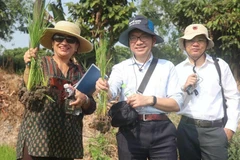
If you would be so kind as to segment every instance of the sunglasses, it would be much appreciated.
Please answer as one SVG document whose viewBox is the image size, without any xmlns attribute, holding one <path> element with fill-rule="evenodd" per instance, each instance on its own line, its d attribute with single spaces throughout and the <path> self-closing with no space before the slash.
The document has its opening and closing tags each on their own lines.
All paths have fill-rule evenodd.
<svg viewBox="0 0 240 160">
<path fill-rule="evenodd" d="M 77 42 L 79 42 L 78 39 L 72 36 L 66 36 L 58 34 L 56 34 L 52 37 L 52 41 L 53 40 L 57 42 L 63 42 L 65 40 L 68 42 L 66 43 L 73 44 Z"/>
</svg>

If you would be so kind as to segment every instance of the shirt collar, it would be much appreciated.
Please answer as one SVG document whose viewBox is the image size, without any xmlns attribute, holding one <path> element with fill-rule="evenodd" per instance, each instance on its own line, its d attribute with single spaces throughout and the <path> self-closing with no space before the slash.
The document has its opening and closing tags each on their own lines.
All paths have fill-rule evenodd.
<svg viewBox="0 0 240 160">
<path fill-rule="evenodd" d="M 205 53 L 206 56 L 205 61 L 206 62 L 214 63 L 213 59 L 212 58 L 209 54 Z M 188 57 L 183 61 L 183 65 L 189 65 L 194 65 L 192 64 L 191 63 L 189 59 L 189 57 Z"/>
<path fill-rule="evenodd" d="M 214 63 L 214 61 L 212 57 L 210 55 L 206 54 L 206 61 L 213 63 Z"/>
<path fill-rule="evenodd" d="M 129 65 L 134 65 L 135 63 L 139 64 L 143 64 L 139 62 L 138 62 L 134 56 L 133 56 L 130 58 Z M 152 52 L 150 53 L 150 57 L 146 63 L 146 64 L 152 61 L 153 57 Z"/>
</svg>

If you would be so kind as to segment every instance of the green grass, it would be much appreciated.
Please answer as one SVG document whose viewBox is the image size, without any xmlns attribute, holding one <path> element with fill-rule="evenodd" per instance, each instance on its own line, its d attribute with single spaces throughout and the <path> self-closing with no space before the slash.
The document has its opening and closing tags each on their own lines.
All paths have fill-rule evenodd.
<svg viewBox="0 0 240 160">
<path fill-rule="evenodd" d="M 1 145 L 0 148 L 0 160 L 16 160 L 16 153 L 14 148 L 6 145 Z"/>
</svg>

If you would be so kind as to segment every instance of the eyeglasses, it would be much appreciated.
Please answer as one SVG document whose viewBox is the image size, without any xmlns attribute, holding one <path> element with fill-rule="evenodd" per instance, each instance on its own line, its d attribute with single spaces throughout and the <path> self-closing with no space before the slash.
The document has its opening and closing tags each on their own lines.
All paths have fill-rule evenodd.
<svg viewBox="0 0 240 160">
<path fill-rule="evenodd" d="M 144 34 L 140 36 L 137 36 L 133 35 L 129 37 L 129 41 L 133 43 L 137 42 L 139 38 L 140 40 L 140 41 L 144 42 L 150 39 L 151 38 L 153 37 L 150 35 Z"/>
<path fill-rule="evenodd" d="M 202 44 L 206 43 L 206 38 L 200 38 L 196 39 L 186 40 L 186 44 L 187 43 L 191 45 L 195 43 L 196 41 L 198 44 Z"/>
<path fill-rule="evenodd" d="M 52 41 L 53 40 L 57 42 L 63 42 L 65 40 L 68 42 L 66 43 L 73 44 L 75 43 L 78 42 L 78 39 L 72 36 L 65 36 L 60 34 L 56 34 L 52 37 Z"/>
</svg>

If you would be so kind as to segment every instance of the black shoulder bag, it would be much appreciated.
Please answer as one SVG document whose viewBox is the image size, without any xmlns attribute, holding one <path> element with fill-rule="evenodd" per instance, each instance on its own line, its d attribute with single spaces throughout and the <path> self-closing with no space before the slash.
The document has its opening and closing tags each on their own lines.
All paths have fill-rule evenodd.
<svg viewBox="0 0 240 160">
<path fill-rule="evenodd" d="M 223 103 L 224 112 L 224 116 L 223 121 L 225 127 L 225 123 L 226 124 L 228 119 L 227 114 L 227 106 L 226 101 L 227 101 L 224 95 L 224 90 L 222 85 L 221 76 L 221 71 L 220 67 L 218 63 L 218 59 L 214 56 L 211 58 L 213 58 L 215 66 L 217 70 L 219 77 L 219 84 L 221 88 Z"/>
<path fill-rule="evenodd" d="M 124 101 L 120 101 L 112 106 L 108 112 L 108 116 L 112 117 L 111 118 L 111 125 L 114 127 L 120 127 L 129 125 L 137 121 L 138 117 L 138 115 L 137 111 Z M 142 94 L 144 91 L 149 79 L 150 79 L 151 75 L 157 64 L 158 59 L 157 58 L 153 58 L 153 59 L 142 81 L 138 89 L 138 92 Z"/>
</svg>

